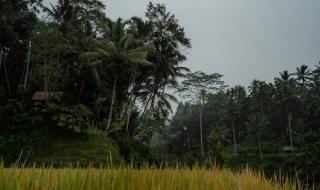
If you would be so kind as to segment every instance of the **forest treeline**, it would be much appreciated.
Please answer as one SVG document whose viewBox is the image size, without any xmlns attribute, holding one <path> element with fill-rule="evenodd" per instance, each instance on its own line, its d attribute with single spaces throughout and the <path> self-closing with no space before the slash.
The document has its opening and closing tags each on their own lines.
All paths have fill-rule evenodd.
<svg viewBox="0 0 320 190">
<path fill-rule="evenodd" d="M 221 74 L 206 74 L 202 72 L 188 73 L 178 88 L 178 92 L 188 101 L 179 103 L 176 113 L 172 119 L 167 132 L 168 144 L 167 149 L 174 153 L 178 158 L 190 162 L 203 158 L 209 158 L 221 164 L 229 165 L 233 167 L 245 167 L 247 163 L 253 167 L 262 169 L 271 176 L 275 170 L 282 169 L 284 173 L 302 176 L 305 180 L 306 176 L 317 181 L 319 177 L 320 145 L 319 137 L 320 101 L 320 64 L 313 68 L 303 65 L 292 72 L 282 71 L 273 83 L 257 80 L 253 80 L 247 88 L 239 85 L 232 87 L 224 85 Z"/>
<path fill-rule="evenodd" d="M 191 47 L 190 41 L 186 36 L 183 28 L 173 14 L 167 11 L 164 5 L 149 3 L 146 11 L 145 18 L 134 17 L 126 20 L 120 19 L 112 20 L 105 15 L 105 5 L 97 0 L 59 0 L 55 5 L 44 6 L 40 0 L 1 1 L 0 77 L 1 121 L 1 136 L 5 137 L 2 144 L 7 145 L 18 139 L 26 141 L 35 129 L 46 127 L 58 128 L 77 133 L 85 133 L 88 128 L 97 128 L 107 136 L 117 139 L 131 139 L 138 142 L 149 143 L 154 132 L 166 126 L 166 121 L 171 108 L 171 101 L 177 101 L 174 96 L 167 93 L 166 88 L 171 88 L 176 85 L 178 77 L 189 70 L 179 65 L 186 59 L 183 51 Z M 6 156 L 10 155 L 12 148 L 7 148 L 9 152 Z"/>
<path fill-rule="evenodd" d="M 292 174 L 297 171 L 298 175 L 305 176 L 310 180 L 319 179 L 320 163 L 319 125 L 320 113 L 320 64 L 313 68 L 303 65 L 293 72 L 283 71 L 273 83 L 254 80 L 247 89 L 242 86 L 228 87 L 223 81 L 222 75 L 217 73 L 192 72 L 181 65 L 186 59 L 186 52 L 191 46 L 191 42 L 174 14 L 167 11 L 165 5 L 149 3 L 144 18 L 136 17 L 113 20 L 107 17 L 108 10 L 104 4 L 98 0 L 61 0 L 46 7 L 41 0 L 1 0 L 0 6 L 0 155 L 4 162 L 11 163 L 21 158 L 22 151 L 30 161 L 45 157 L 66 147 L 61 143 L 68 139 L 80 139 L 81 143 L 74 142 L 75 149 L 85 151 L 102 143 L 109 143 L 101 148 L 111 147 L 113 155 L 117 153 L 126 161 L 140 164 L 144 162 L 157 163 L 167 162 L 206 163 L 213 161 L 225 166 L 242 167 L 248 163 L 254 167 L 273 172 L 280 167 Z M 90 146 L 86 146 L 84 139 L 100 133 L 98 142 L 90 140 Z M 87 161 L 78 155 L 72 155 L 72 160 L 88 162 L 96 157 L 90 155 Z M 181 100 L 174 116 L 170 117 L 173 103 L 177 103 Z M 51 141 L 57 145 L 52 151 L 47 145 Z M 53 136 L 65 139 L 57 141 Z"/>
</svg>

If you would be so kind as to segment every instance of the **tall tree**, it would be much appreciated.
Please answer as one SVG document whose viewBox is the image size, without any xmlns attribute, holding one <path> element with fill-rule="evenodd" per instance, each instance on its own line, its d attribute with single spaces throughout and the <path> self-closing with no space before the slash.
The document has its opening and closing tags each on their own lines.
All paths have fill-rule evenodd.
<svg viewBox="0 0 320 190">
<path fill-rule="evenodd" d="M 181 49 L 186 49 L 191 48 L 190 39 L 186 37 L 185 31 L 173 14 L 167 11 L 165 5 L 161 4 L 154 4 L 150 2 L 148 6 L 146 14 L 147 20 L 143 23 L 135 19 L 136 30 L 133 30 L 141 33 L 137 36 L 141 36 L 148 45 L 152 46 L 155 50 L 153 54 L 149 55 L 149 60 L 155 63 L 155 67 L 150 71 L 150 79 L 146 85 L 147 87 L 152 89 L 152 93 L 145 98 L 145 106 L 148 110 L 148 106 L 152 110 L 156 101 L 156 97 L 160 90 L 162 95 L 166 90 L 167 85 L 173 86 L 177 83 L 176 78 L 189 69 L 179 66 L 179 64 L 186 60 L 186 57 Z"/>
<path fill-rule="evenodd" d="M 231 88 L 227 90 L 226 94 L 227 100 L 226 106 L 227 122 L 228 120 L 231 126 L 233 139 L 234 151 L 234 155 L 236 158 L 238 154 L 237 151 L 237 131 L 236 122 L 241 118 L 241 114 L 242 112 L 243 114 L 246 95 L 246 92 L 243 86 L 236 86 L 233 88 Z"/>
<path fill-rule="evenodd" d="M 123 72 L 123 68 L 128 67 L 134 64 L 151 65 L 153 64 L 148 61 L 146 56 L 148 51 L 150 50 L 150 47 L 146 46 L 142 43 L 137 43 L 131 34 L 128 34 L 125 28 L 126 23 L 119 19 L 114 22 L 109 22 L 109 24 L 105 26 L 105 31 L 103 39 L 100 40 L 90 39 L 89 40 L 93 51 L 83 53 L 79 56 L 89 61 L 94 61 L 97 63 L 102 63 L 107 65 L 111 69 L 111 73 L 113 78 L 112 93 L 111 105 L 109 110 L 108 123 L 105 130 L 107 132 L 110 127 L 112 119 L 112 115 L 114 111 L 115 100 L 117 93 L 118 83 L 121 78 Z"/>
<path fill-rule="evenodd" d="M 308 81 L 310 81 L 312 78 L 311 73 L 312 75 L 311 71 L 308 66 L 304 65 L 303 64 L 300 68 L 296 68 L 296 72 L 295 74 L 297 77 L 297 82 L 300 88 L 301 94 L 301 98 L 302 102 L 304 102 L 307 85 L 306 85 Z M 303 105 L 304 107 L 304 104 Z"/>
<path fill-rule="evenodd" d="M 6 92 L 7 96 L 15 97 L 19 91 L 19 86 L 24 83 L 23 79 L 25 75 L 28 75 L 25 70 L 26 66 L 28 62 L 28 55 L 27 57 L 32 31 L 34 26 L 37 21 L 36 15 L 37 11 L 37 8 L 41 2 L 40 0 L 5 0 L 0 2 L 0 57 L 1 61 L 0 66 L 0 85 Z"/>
<path fill-rule="evenodd" d="M 264 133 L 265 129 L 268 124 L 268 122 L 264 115 L 261 113 L 254 113 L 249 116 L 248 121 L 246 124 L 248 126 L 249 130 L 256 134 L 257 142 L 259 147 L 260 159 L 263 160 L 262 142 L 262 137 Z"/>
<path fill-rule="evenodd" d="M 249 87 L 250 97 L 252 102 L 250 103 L 254 106 L 251 108 L 255 110 L 253 111 L 259 111 L 263 114 L 265 114 L 267 106 L 268 106 L 271 104 L 272 100 L 272 95 L 273 91 L 272 86 L 268 85 L 266 82 L 257 80 L 253 80 Z"/>
<path fill-rule="evenodd" d="M 66 33 L 69 29 L 70 31 L 71 23 L 71 22 L 75 20 L 76 19 L 77 11 L 71 1 L 72 0 L 59 0 L 55 6 L 54 5 L 50 3 L 51 8 L 44 6 L 43 7 L 43 11 L 48 14 L 48 15 L 53 21 L 54 22 L 59 25 L 59 29 L 62 33 Z"/>
<path fill-rule="evenodd" d="M 298 84 L 302 87 L 300 88 L 304 88 L 306 84 L 311 78 L 311 71 L 308 66 L 304 65 L 303 64 L 300 68 L 296 68 L 296 72 L 295 74 L 297 77 Z"/>
<path fill-rule="evenodd" d="M 296 94 L 296 85 L 295 81 L 290 75 L 287 71 L 282 71 L 284 72 L 280 73 L 280 78 L 276 78 L 275 80 L 278 104 L 279 105 L 284 107 L 287 113 L 287 119 L 290 142 L 291 151 L 293 152 L 294 147 L 293 146 L 293 135 L 292 126 L 293 112 L 298 100 Z"/>
<path fill-rule="evenodd" d="M 200 142 L 201 154 L 203 158 L 205 155 L 204 145 L 203 140 L 203 117 L 204 105 L 207 99 L 207 93 L 216 91 L 220 90 L 224 87 L 223 84 L 224 83 L 221 79 L 222 75 L 221 75 L 217 73 L 211 74 L 207 74 L 203 72 L 198 71 L 193 73 L 188 73 L 184 81 L 182 81 L 181 86 L 179 90 L 179 92 L 184 94 L 183 97 L 188 98 L 199 106 L 199 122 L 200 138 Z"/>
</svg>

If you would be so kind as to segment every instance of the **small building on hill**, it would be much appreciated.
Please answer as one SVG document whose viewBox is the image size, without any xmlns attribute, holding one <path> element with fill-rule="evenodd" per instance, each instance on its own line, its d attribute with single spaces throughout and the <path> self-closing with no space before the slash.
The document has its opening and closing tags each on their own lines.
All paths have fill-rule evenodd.
<svg viewBox="0 0 320 190">
<path fill-rule="evenodd" d="M 55 97 L 59 97 L 63 96 L 63 92 L 62 91 L 52 92 L 38 91 L 34 93 L 32 97 L 32 100 L 35 101 L 46 101 L 50 98 Z"/>
</svg>

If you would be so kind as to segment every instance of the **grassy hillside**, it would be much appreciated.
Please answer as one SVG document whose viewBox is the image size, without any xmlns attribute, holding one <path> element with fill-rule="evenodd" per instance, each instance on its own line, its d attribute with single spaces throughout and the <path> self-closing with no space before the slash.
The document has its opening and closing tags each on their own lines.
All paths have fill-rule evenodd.
<svg viewBox="0 0 320 190">
<path fill-rule="evenodd" d="M 27 137 L 25 142 L 17 143 L 10 143 L 10 140 L 6 140 L 9 142 L 1 146 L 1 156 L 7 164 L 14 163 L 17 159 L 21 163 L 26 160 L 26 163 L 44 165 L 60 166 L 81 165 L 93 165 L 98 166 L 101 164 L 109 165 L 111 163 L 120 163 L 121 159 L 118 146 L 116 144 L 112 139 L 105 137 L 101 131 L 94 129 L 87 129 L 85 133 L 78 134 L 69 132 L 65 130 L 61 130 L 54 128 L 45 128 L 42 130 L 32 133 Z M 14 152 L 14 155 L 7 155 L 6 152 L 10 152 L 8 151 Z"/>
<path fill-rule="evenodd" d="M 32 189 L 36 190 L 43 189 L 61 189 L 76 190 L 83 189 L 87 190 L 96 189 L 113 189 L 122 190 L 127 189 L 138 190 L 189 190 L 207 190 L 241 190 L 268 190 L 272 189 L 283 190 L 297 190 L 302 189 L 299 185 L 293 184 L 286 180 L 282 180 L 282 184 L 279 180 L 268 180 L 261 175 L 252 173 L 249 169 L 236 173 L 226 170 L 214 169 L 208 170 L 195 167 L 194 169 L 153 169 L 149 168 L 139 169 L 135 169 L 128 167 L 121 167 L 117 169 L 96 169 L 92 168 L 82 169 L 77 168 L 73 169 L 68 168 L 60 169 L 46 169 L 32 168 L 24 169 L 12 168 L 6 169 L 0 166 L 0 189 L 12 190 L 15 189 Z"/>
</svg>

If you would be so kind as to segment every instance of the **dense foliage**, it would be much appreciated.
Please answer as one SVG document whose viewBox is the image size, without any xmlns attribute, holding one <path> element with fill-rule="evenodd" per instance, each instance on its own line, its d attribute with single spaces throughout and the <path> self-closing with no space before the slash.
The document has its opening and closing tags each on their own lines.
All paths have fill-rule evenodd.
<svg viewBox="0 0 320 190">
<path fill-rule="evenodd" d="M 289 174 L 307 177 L 310 181 L 320 179 L 320 128 L 320 65 L 312 69 L 304 65 L 300 67 L 293 73 L 285 71 L 271 83 L 254 80 L 247 89 L 242 86 L 228 87 L 222 80 L 222 75 L 217 73 L 209 74 L 199 71 L 193 73 L 181 65 L 186 59 L 185 50 L 192 47 L 190 40 L 174 15 L 166 10 L 165 5 L 149 3 L 144 18 L 136 17 L 112 20 L 104 14 L 105 5 L 98 0 L 60 0 L 54 5 L 44 6 L 41 0 L 0 0 L 0 156 L 7 165 L 23 157 L 31 162 L 78 162 L 82 164 L 105 162 L 110 162 L 110 158 L 120 162 L 120 154 L 125 162 L 141 165 L 145 162 L 157 164 L 183 162 L 192 165 L 196 163 L 208 164 L 213 160 L 219 164 L 236 168 L 243 167 L 248 163 L 255 168 L 263 168 L 268 175 L 281 168 Z M 169 120 L 172 109 L 172 103 L 178 102 L 177 97 L 169 93 L 173 91 L 180 95 L 181 101 L 174 116 Z"/>
<path fill-rule="evenodd" d="M 126 20 L 120 18 L 114 21 L 108 18 L 104 13 L 105 5 L 97 0 L 92 1 L 82 0 L 59 0 L 56 5 L 44 6 L 41 1 L 30 0 L 18 1 L 0 1 L 0 29 L 1 33 L 0 44 L 0 139 L 1 157 L 8 163 L 13 162 L 21 156 L 21 151 L 28 152 L 32 155 L 37 155 L 47 151 L 45 146 L 48 135 L 66 138 L 86 138 L 93 129 L 104 133 L 104 137 L 115 141 L 124 160 L 141 163 L 153 160 L 148 146 L 155 131 L 160 131 L 166 127 L 168 117 L 171 110 L 171 102 L 176 98 L 166 92 L 166 88 L 174 86 L 177 82 L 177 78 L 189 69 L 178 66 L 186 59 L 181 49 L 191 48 L 190 41 L 186 36 L 183 28 L 173 14 L 167 11 L 164 5 L 149 3 L 145 18 L 134 17 Z"/>
<path fill-rule="evenodd" d="M 271 174 L 280 168 L 285 172 L 309 178 L 311 182 L 320 178 L 319 168 L 320 152 L 319 139 L 320 131 L 319 126 L 320 88 L 320 65 L 316 65 L 313 70 L 304 65 L 291 74 L 287 71 L 281 72 L 279 77 L 274 79 L 274 83 L 267 83 L 263 81 L 254 80 L 247 89 L 241 86 L 226 88 L 220 84 L 216 84 L 213 92 L 209 93 L 208 85 L 203 78 L 196 81 L 199 83 L 197 94 L 201 101 L 193 102 L 179 103 L 176 113 L 172 119 L 170 131 L 168 131 L 169 139 L 169 153 L 179 156 L 186 160 L 196 158 L 201 159 L 202 140 L 205 154 L 214 158 L 219 162 L 228 164 L 233 167 L 242 167 L 247 164 L 257 168 L 263 168 L 265 172 Z M 182 82 L 182 89 L 188 88 L 183 85 L 190 81 L 189 77 Z M 189 74 L 198 76 L 198 72 Z"/>
</svg>

